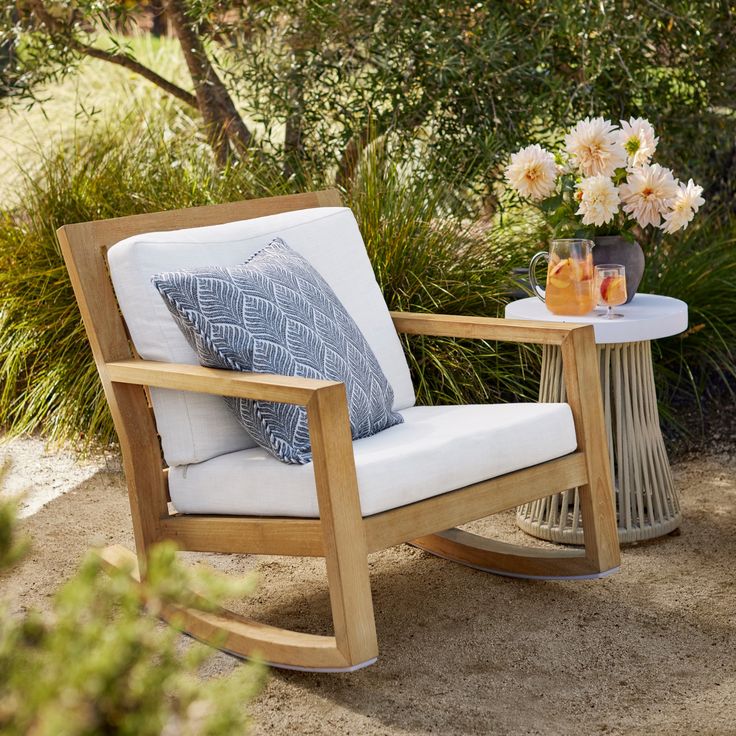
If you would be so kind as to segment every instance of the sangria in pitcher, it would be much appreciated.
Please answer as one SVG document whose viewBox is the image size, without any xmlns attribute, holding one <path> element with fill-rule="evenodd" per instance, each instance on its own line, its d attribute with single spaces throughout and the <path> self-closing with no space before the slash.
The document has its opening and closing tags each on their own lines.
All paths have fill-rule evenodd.
<svg viewBox="0 0 736 736">
<path fill-rule="evenodd" d="M 529 269 L 530 283 L 536 294 L 546 305 L 550 312 L 559 315 L 579 316 L 591 312 L 596 304 L 596 296 L 594 290 L 594 271 L 592 255 L 593 242 L 585 239 L 558 239 L 551 241 L 549 252 L 541 252 L 532 257 Z M 546 290 L 540 287 L 535 274 L 535 267 L 540 259 L 545 259 L 547 264 Z"/>
</svg>

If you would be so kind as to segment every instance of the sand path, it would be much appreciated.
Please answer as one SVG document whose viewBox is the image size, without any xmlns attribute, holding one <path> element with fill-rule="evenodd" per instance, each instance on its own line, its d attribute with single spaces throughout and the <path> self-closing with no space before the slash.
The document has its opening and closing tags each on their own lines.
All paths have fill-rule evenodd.
<svg viewBox="0 0 736 736">
<path fill-rule="evenodd" d="M 377 665 L 352 675 L 320 675 L 274 672 L 263 692 L 251 706 L 255 734 L 596 734 L 736 734 L 736 442 L 731 430 L 708 444 L 710 449 L 677 461 L 672 465 L 685 516 L 682 534 L 624 549 L 622 573 L 605 580 L 573 583 L 532 582 L 504 579 L 451 564 L 404 545 L 370 558 L 381 656 Z M 124 480 L 109 461 L 89 470 L 73 488 L 21 523 L 34 540 L 30 557 L 1 581 L 3 595 L 17 612 L 31 606 L 45 608 L 55 587 L 72 574 L 85 551 L 95 544 L 133 544 Z M 208 556 L 215 566 L 230 570 L 256 569 L 261 580 L 256 596 L 242 607 L 268 622 L 320 631 L 329 606 L 320 560 Z M 238 661 L 218 653 L 207 666 L 206 676 L 230 671 Z M 507 538 L 524 539 L 508 514 L 491 523 Z"/>
</svg>

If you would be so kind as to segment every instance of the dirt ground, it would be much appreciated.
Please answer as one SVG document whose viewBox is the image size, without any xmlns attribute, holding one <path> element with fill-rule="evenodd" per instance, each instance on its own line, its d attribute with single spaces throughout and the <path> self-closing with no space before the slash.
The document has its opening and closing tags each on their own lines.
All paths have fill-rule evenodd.
<svg viewBox="0 0 736 736">
<path fill-rule="evenodd" d="M 260 696 L 250 706 L 254 734 L 535 734 L 547 736 L 578 734 L 736 734 L 736 428 L 731 407 L 723 407 L 723 421 L 698 448 L 680 452 L 672 465 L 685 516 L 680 535 L 624 548 L 621 573 L 601 581 L 537 582 L 506 579 L 452 564 L 405 545 L 371 556 L 371 567 L 380 651 L 378 664 L 354 674 L 322 675 L 274 671 Z M 73 573 L 84 552 L 96 544 L 133 544 L 124 480 L 113 461 L 88 468 L 73 487 L 21 523 L 34 540 L 31 556 L 1 581 L 2 595 L 17 612 L 31 606 L 45 608 L 55 588 Z M 322 562 L 316 560 L 207 556 L 211 563 L 226 570 L 256 570 L 261 582 L 255 596 L 242 607 L 267 622 L 324 632 L 329 609 Z M 507 514 L 488 522 L 501 536 L 521 542 L 526 539 Z M 229 672 L 239 661 L 218 652 L 206 668 L 207 677 Z M 30 475 L 43 485 L 55 477 L 53 453 Z M 12 453 L 17 465 L 25 466 L 24 448 L 17 444 Z"/>
</svg>

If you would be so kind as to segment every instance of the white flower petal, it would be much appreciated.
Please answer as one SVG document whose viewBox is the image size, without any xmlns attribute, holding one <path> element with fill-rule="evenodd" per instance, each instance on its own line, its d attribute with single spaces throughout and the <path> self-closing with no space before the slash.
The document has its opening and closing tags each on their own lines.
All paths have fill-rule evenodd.
<svg viewBox="0 0 736 736">
<path fill-rule="evenodd" d="M 505 171 L 507 180 L 511 186 L 523 196 L 536 201 L 546 198 L 554 192 L 558 174 L 558 169 L 553 155 L 540 146 L 535 144 L 522 149 L 511 156 L 511 161 Z"/>
<path fill-rule="evenodd" d="M 620 120 L 621 128 L 617 135 L 617 141 L 624 149 L 628 157 L 628 167 L 632 168 L 649 163 L 656 149 L 659 139 L 655 136 L 653 127 L 647 120 L 640 118 L 631 118 L 628 122 Z"/>
<path fill-rule="evenodd" d="M 584 178 L 599 175 L 612 176 L 617 168 L 626 166 L 627 158 L 626 152 L 617 139 L 618 128 L 609 121 L 599 117 L 591 119 L 587 117 L 575 126 L 565 137 L 565 149 Z"/>
<path fill-rule="evenodd" d="M 626 181 L 619 188 L 620 195 L 624 211 L 635 219 L 640 226 L 644 228 L 648 225 L 659 226 L 662 220 L 662 215 L 670 210 L 678 194 L 678 186 L 671 171 L 657 164 L 640 166 L 630 172 Z"/>
<path fill-rule="evenodd" d="M 583 216 L 581 221 L 585 225 L 591 225 L 600 226 L 611 221 L 618 211 L 620 199 L 618 191 L 610 178 L 606 176 L 599 175 L 583 179 L 576 187 L 580 193 L 580 206 L 576 213 Z"/>
<path fill-rule="evenodd" d="M 687 184 L 679 183 L 679 187 L 675 198 L 671 205 L 671 210 L 663 214 L 665 222 L 660 226 L 665 232 L 671 234 L 681 229 L 685 229 L 692 220 L 694 215 L 705 200 L 700 196 L 702 192 L 702 187 L 694 184 L 691 178 Z"/>
<path fill-rule="evenodd" d="M 671 211 L 664 214 L 664 222 L 661 226 L 661 228 L 665 233 L 672 234 L 681 229 L 685 229 L 694 216 L 693 210 L 685 208 Z"/>
</svg>

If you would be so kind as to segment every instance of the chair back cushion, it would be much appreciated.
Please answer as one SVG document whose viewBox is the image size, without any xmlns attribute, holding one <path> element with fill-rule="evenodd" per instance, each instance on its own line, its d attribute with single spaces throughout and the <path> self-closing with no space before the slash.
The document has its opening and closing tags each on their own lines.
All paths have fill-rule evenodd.
<svg viewBox="0 0 736 736">
<path fill-rule="evenodd" d="M 332 289 L 364 336 L 394 392 L 393 410 L 400 410 L 414 405 L 415 397 L 405 356 L 368 258 L 355 218 L 347 207 L 321 207 L 211 226 L 135 235 L 114 245 L 108 250 L 108 262 L 116 295 L 137 353 L 146 360 L 198 364 L 199 360 L 169 312 L 151 280 L 154 275 L 166 271 L 214 266 L 226 267 L 240 265 L 276 237 L 283 237 L 295 251 L 305 257 Z M 152 388 L 151 397 L 166 463 L 173 466 L 200 462 L 219 455 L 257 446 L 220 397 Z"/>
<path fill-rule="evenodd" d="M 204 366 L 232 370 L 285 375 L 344 382 L 353 439 L 365 438 L 403 421 L 401 415 L 392 411 L 393 392 L 364 336 L 326 282 L 304 257 L 295 252 L 280 238 L 276 238 L 242 265 L 231 267 L 211 267 L 168 272 L 154 276 L 153 281 L 172 315 Z M 240 423 L 258 444 L 284 462 L 296 464 L 311 462 L 311 444 L 306 409 L 294 404 L 226 397 L 226 401 Z"/>
</svg>

